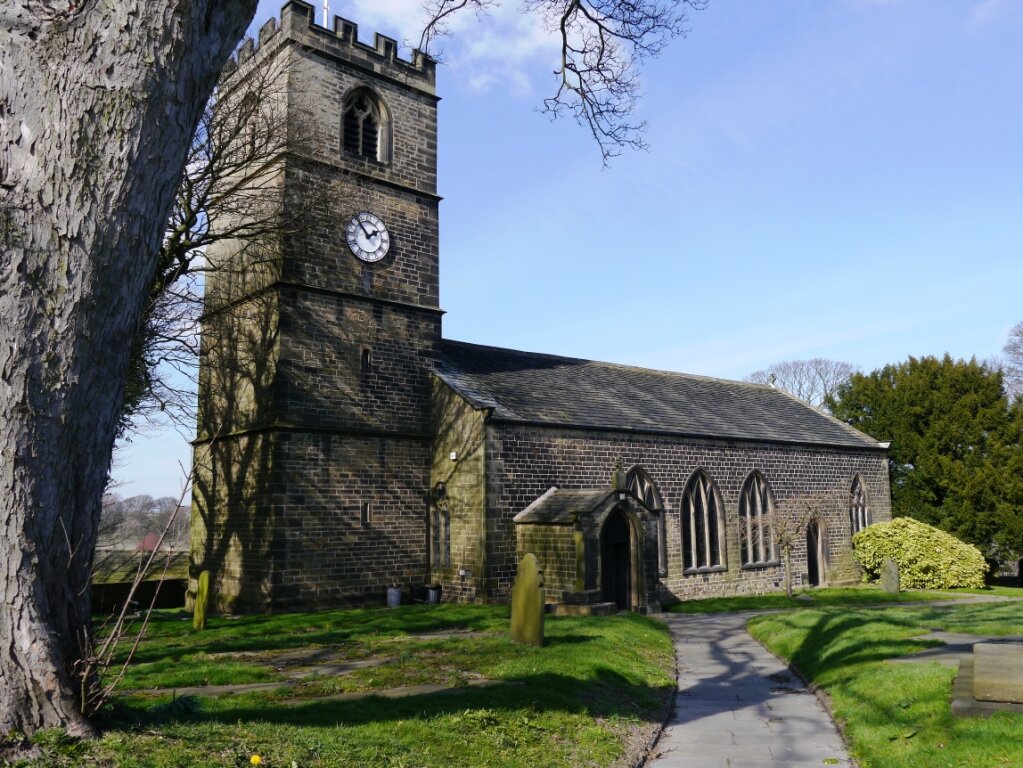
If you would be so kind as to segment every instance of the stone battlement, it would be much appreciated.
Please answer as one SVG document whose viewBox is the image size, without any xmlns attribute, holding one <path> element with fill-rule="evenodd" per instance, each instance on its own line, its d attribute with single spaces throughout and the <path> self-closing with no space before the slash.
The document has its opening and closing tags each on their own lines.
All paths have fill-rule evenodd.
<svg viewBox="0 0 1023 768">
<path fill-rule="evenodd" d="M 420 50 L 414 50 L 409 61 L 398 56 L 399 45 L 395 39 L 375 32 L 372 46 L 358 40 L 358 24 L 338 16 L 333 16 L 333 30 L 316 24 L 315 8 L 302 0 L 290 0 L 282 7 L 280 21 L 272 17 L 260 28 L 256 40 L 249 38 L 243 42 L 237 53 L 224 68 L 223 76 L 226 81 L 258 52 L 280 35 L 286 40 L 292 40 L 307 48 L 327 56 L 339 58 L 367 69 L 375 73 L 396 78 L 423 90 L 434 93 L 436 61 Z"/>
</svg>

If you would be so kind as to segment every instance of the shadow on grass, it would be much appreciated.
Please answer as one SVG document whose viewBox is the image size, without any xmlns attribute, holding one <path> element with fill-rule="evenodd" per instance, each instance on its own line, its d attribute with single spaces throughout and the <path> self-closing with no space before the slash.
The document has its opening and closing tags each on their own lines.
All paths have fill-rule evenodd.
<svg viewBox="0 0 1023 768">
<path fill-rule="evenodd" d="M 324 612 L 320 614 L 306 613 L 248 616 L 235 619 L 222 617 L 212 618 L 205 632 L 197 633 L 177 615 L 155 615 L 145 643 L 134 654 L 134 664 L 165 660 L 175 661 L 200 652 L 209 654 L 269 651 L 278 651 L 315 646 L 341 645 L 369 637 L 377 639 L 453 631 L 485 631 L 494 629 L 498 623 L 507 618 L 507 610 L 493 610 L 482 613 L 463 610 L 461 605 L 436 607 L 406 607 L 399 609 L 367 609 Z"/>
<path fill-rule="evenodd" d="M 619 717 L 659 722 L 673 690 L 673 685 L 653 686 L 637 684 L 609 667 L 597 667 L 590 678 L 584 680 L 568 675 L 545 673 L 507 678 L 490 686 L 461 688 L 399 698 L 370 697 L 349 701 L 314 699 L 300 703 L 273 702 L 254 694 L 218 699 L 194 700 L 176 707 L 173 702 L 154 707 L 123 699 L 107 714 L 104 725 L 111 727 L 140 727 L 171 723 L 217 723 L 227 725 L 242 723 L 263 723 L 314 727 L 355 726 L 419 718 L 441 717 L 476 709 L 574 713 L 600 718 Z M 559 642 L 583 642 L 587 639 L 558 638 Z"/>
<path fill-rule="evenodd" d="M 779 623 L 803 629 L 805 637 L 789 659 L 794 667 L 815 681 L 823 670 L 832 673 L 845 667 L 880 661 L 909 654 L 941 643 L 934 641 L 926 641 L 904 636 L 906 631 L 920 632 L 919 617 L 899 617 L 890 613 L 851 614 L 829 611 L 819 615 L 809 627 L 804 628 L 801 618 L 807 614 L 773 617 Z"/>
</svg>

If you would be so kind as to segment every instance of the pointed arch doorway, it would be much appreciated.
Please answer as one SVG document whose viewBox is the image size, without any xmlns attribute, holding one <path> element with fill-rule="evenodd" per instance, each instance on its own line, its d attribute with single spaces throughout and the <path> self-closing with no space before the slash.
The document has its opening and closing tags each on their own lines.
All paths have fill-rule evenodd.
<svg viewBox="0 0 1023 768">
<path fill-rule="evenodd" d="M 629 521 L 622 509 L 616 509 L 606 520 L 601 532 L 600 548 L 601 564 L 601 587 L 603 601 L 615 603 L 620 610 L 630 610 L 632 606 L 632 535 Z"/>
</svg>

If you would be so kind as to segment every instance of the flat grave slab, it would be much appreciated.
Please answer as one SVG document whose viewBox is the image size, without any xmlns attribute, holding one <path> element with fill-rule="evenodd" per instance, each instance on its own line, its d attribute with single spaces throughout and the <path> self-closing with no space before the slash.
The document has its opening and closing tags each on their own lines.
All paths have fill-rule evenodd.
<svg viewBox="0 0 1023 768">
<path fill-rule="evenodd" d="M 1023 703 L 1023 645 L 1006 643 L 978 643 L 973 647 L 974 659 L 974 695 L 977 700 L 1017 703 Z"/>
</svg>

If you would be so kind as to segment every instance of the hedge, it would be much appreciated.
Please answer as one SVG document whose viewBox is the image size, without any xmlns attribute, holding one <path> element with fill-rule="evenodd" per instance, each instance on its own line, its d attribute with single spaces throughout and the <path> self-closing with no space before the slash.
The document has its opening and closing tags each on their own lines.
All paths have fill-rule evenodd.
<svg viewBox="0 0 1023 768">
<path fill-rule="evenodd" d="M 898 517 L 889 522 L 873 524 L 857 533 L 852 539 L 854 555 L 865 571 L 865 581 L 878 579 L 881 565 L 890 556 L 898 564 L 901 587 L 909 588 L 946 589 L 960 587 L 982 588 L 988 566 L 979 550 L 938 529 L 908 517 Z"/>
</svg>

